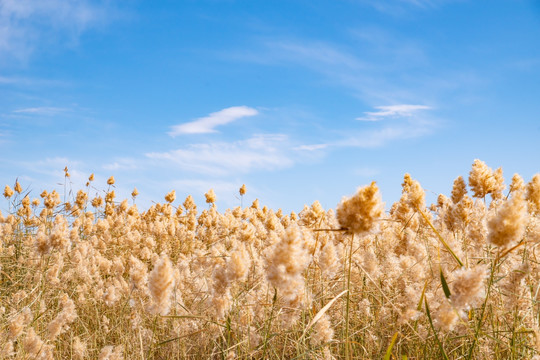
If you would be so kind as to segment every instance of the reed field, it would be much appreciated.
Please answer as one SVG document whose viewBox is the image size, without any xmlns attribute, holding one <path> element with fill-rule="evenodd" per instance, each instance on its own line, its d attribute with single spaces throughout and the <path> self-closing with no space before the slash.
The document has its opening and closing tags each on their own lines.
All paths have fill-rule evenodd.
<svg viewBox="0 0 540 360">
<path fill-rule="evenodd" d="M 247 200 L 245 185 L 238 189 L 244 206 L 223 210 L 217 208 L 213 189 L 206 193 L 206 204 L 195 204 L 192 197 L 177 200 L 175 192 L 164 188 L 165 199 L 144 211 L 137 209 L 137 189 L 129 200 L 116 199 L 113 176 L 104 184 L 95 184 L 91 175 L 85 188 L 60 194 L 56 191 L 37 193 L 17 181 L 14 186 L 6 186 L 0 219 L 0 359 L 491 359 L 540 359 L 540 253 L 540 173 L 525 181 L 518 173 L 505 182 L 501 168 L 493 170 L 480 160 L 475 160 L 469 173 L 448 182 L 449 195 L 439 195 L 435 204 L 426 204 L 424 189 L 407 173 L 403 178 L 401 199 L 390 206 L 384 204 L 376 183 L 342 191 L 351 195 L 336 201 L 336 209 L 325 209 L 316 201 L 299 212 L 287 214 Z"/>
</svg>

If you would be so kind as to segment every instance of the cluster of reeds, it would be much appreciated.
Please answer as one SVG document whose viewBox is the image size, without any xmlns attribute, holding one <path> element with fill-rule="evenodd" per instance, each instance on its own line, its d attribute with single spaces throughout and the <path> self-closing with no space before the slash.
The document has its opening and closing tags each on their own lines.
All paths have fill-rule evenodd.
<svg viewBox="0 0 540 360">
<path fill-rule="evenodd" d="M 5 187 L 6 211 L 0 217 L 0 359 L 236 359 L 351 359 L 355 358 L 414 359 L 540 359 L 540 320 L 539 316 L 540 264 L 535 252 L 540 241 L 540 174 L 526 182 L 516 174 L 506 188 L 501 169 L 493 170 L 477 159 L 466 182 L 461 176 L 455 180 L 449 197 L 440 194 L 435 205 L 426 205 L 423 188 L 407 174 L 403 182 L 401 199 L 386 213 L 376 183 L 364 187 L 338 204 L 336 211 L 323 209 L 318 201 L 298 213 L 284 214 L 260 205 L 256 199 L 250 206 L 218 211 L 214 191 L 206 193 L 207 204 L 201 212 L 190 195 L 179 205 L 174 190 L 165 195 L 165 201 L 140 212 L 135 203 L 137 189 L 130 200 L 116 201 L 112 176 L 106 191 L 96 192 L 91 175 L 86 188 L 74 193 L 43 192 L 35 198 L 18 183 Z M 239 193 L 244 198 L 247 190 L 243 185 Z"/>
</svg>

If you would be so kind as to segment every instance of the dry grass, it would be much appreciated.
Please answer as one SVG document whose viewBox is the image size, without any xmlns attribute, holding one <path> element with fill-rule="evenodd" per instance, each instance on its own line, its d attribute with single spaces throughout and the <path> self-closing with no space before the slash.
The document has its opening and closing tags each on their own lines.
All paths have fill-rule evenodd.
<svg viewBox="0 0 540 360">
<path fill-rule="evenodd" d="M 317 203 L 289 215 L 260 206 L 256 200 L 252 206 L 217 211 L 214 191 L 206 193 L 208 207 L 199 212 L 191 196 L 178 206 L 174 190 L 165 196 L 165 202 L 140 213 L 133 201 L 115 201 L 114 178 L 108 180 L 107 190 L 91 199 L 92 183 L 73 196 L 44 192 L 39 199 L 31 199 L 19 183 L 3 192 L 9 212 L 0 216 L 0 359 L 260 359 L 377 359 L 523 359 L 540 358 L 539 308 L 540 268 L 536 252 L 540 239 L 540 175 L 526 183 L 517 175 L 506 190 L 501 170 L 493 170 L 476 160 L 468 180 L 473 195 L 469 196 L 464 178 L 456 179 L 450 198 L 440 194 L 437 203 L 427 208 L 421 184 L 405 174 L 402 198 L 385 214 L 375 183 L 359 189 L 358 193 L 340 203 L 336 214 Z"/>
</svg>

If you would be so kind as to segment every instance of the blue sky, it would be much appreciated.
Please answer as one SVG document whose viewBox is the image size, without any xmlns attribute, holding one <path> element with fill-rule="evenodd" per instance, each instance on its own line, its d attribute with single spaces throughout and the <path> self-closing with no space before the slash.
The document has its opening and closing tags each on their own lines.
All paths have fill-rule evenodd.
<svg viewBox="0 0 540 360">
<path fill-rule="evenodd" d="M 467 174 L 474 159 L 480 158 L 493 168 L 502 166 L 508 181 L 516 171 L 529 180 L 540 168 L 540 1 L 498 1 L 406 0 L 251 1 L 245 0 L 126 1 L 0 0 L 0 120 L 1 182 L 12 185 L 16 178 L 36 196 L 44 189 L 63 191 L 63 168 L 69 166 L 73 190 L 82 187 L 90 173 L 96 173 L 95 187 L 106 190 L 106 178 L 115 175 L 119 197 L 128 197 L 133 187 L 139 188 L 142 209 L 175 188 L 179 201 L 190 193 L 203 208 L 205 191 L 215 189 L 220 210 L 238 205 L 237 188 L 246 183 L 244 205 L 258 198 L 262 204 L 290 212 L 318 200 L 327 208 L 334 208 L 341 198 L 375 179 L 388 206 L 399 198 L 401 180 L 406 171 L 421 182 L 433 202 L 437 193 L 449 193 L 454 177 Z"/>
</svg>

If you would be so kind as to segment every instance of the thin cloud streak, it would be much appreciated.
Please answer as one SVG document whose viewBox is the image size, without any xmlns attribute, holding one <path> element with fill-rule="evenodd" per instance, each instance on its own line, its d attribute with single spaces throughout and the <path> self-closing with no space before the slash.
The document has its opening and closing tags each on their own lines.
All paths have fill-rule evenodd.
<svg viewBox="0 0 540 360">
<path fill-rule="evenodd" d="M 210 114 L 209 116 L 197 119 L 191 122 L 173 126 L 171 131 L 168 134 L 173 137 L 185 134 L 195 134 L 214 133 L 216 132 L 215 127 L 227 124 L 238 120 L 245 117 L 257 116 L 258 112 L 256 109 L 245 106 L 236 106 L 234 107 L 230 107 Z"/>
<path fill-rule="evenodd" d="M 378 123 L 385 119 L 384 125 L 377 125 L 379 128 L 368 130 L 360 130 L 350 129 L 341 139 L 314 144 L 307 144 L 295 147 L 294 150 L 314 152 L 331 148 L 347 147 L 364 148 L 375 148 L 385 146 L 394 141 L 416 138 L 428 135 L 434 131 L 438 126 L 437 120 L 418 113 L 424 110 L 431 110 L 434 108 L 424 105 L 418 105 L 402 104 L 400 105 L 376 106 L 377 111 L 371 112 L 364 112 L 368 116 L 357 118 L 355 120 Z"/>
<path fill-rule="evenodd" d="M 234 61 L 242 61 L 270 66 L 295 66 L 312 71 L 319 74 L 331 82 L 353 91 L 352 95 L 370 104 L 383 102 L 390 103 L 415 103 L 421 98 L 434 98 L 432 89 L 423 79 L 429 75 L 419 75 L 409 78 L 403 77 L 403 72 L 414 73 L 422 69 L 424 74 L 429 66 L 429 62 L 426 53 L 422 44 L 381 31 L 376 32 L 375 38 L 372 37 L 374 31 L 372 27 L 364 31 L 351 30 L 351 34 L 357 41 L 354 47 L 319 41 L 287 39 L 283 40 L 260 40 L 255 49 L 250 51 L 244 50 L 223 55 Z M 385 55 L 381 61 L 381 54 Z"/>
<path fill-rule="evenodd" d="M 360 132 L 335 143 L 335 146 L 344 147 L 371 148 L 375 148 L 384 146 L 394 141 L 410 139 L 426 136 L 433 132 L 437 125 L 437 123 L 433 121 L 420 119 L 416 119 L 403 124 L 394 124 L 385 126 L 379 129 Z"/>
<path fill-rule="evenodd" d="M 295 147 L 294 150 L 301 151 L 312 151 L 321 150 L 326 148 L 330 145 L 328 144 L 314 144 L 310 145 L 303 145 Z"/>
<path fill-rule="evenodd" d="M 28 108 L 18 109 L 11 112 L 14 113 L 19 114 L 40 115 L 44 115 L 49 116 L 56 115 L 60 113 L 64 113 L 69 111 L 71 110 L 67 108 L 53 107 L 37 107 L 33 108 Z"/>
<path fill-rule="evenodd" d="M 140 162 L 133 158 L 120 158 L 115 161 L 111 163 L 106 164 L 102 166 L 103 169 L 111 171 L 124 170 L 134 170 L 139 168 Z"/>
<path fill-rule="evenodd" d="M 231 142 L 220 142 L 191 144 L 184 148 L 165 152 L 158 152 L 146 153 L 147 158 L 171 162 L 183 170 L 217 176 L 229 175 L 239 173 L 248 173 L 255 170 L 272 170 L 281 169 L 292 166 L 294 162 L 287 153 L 288 145 L 288 136 L 281 134 L 264 134 L 255 135 L 249 139 Z"/>
<path fill-rule="evenodd" d="M 433 108 L 423 105 L 418 105 L 402 104 L 400 105 L 380 106 L 374 107 L 380 111 L 372 112 L 367 112 L 363 113 L 367 116 L 355 118 L 356 120 L 365 121 L 379 121 L 386 118 L 406 117 L 410 117 L 415 115 L 419 110 L 428 110 Z"/>
</svg>

